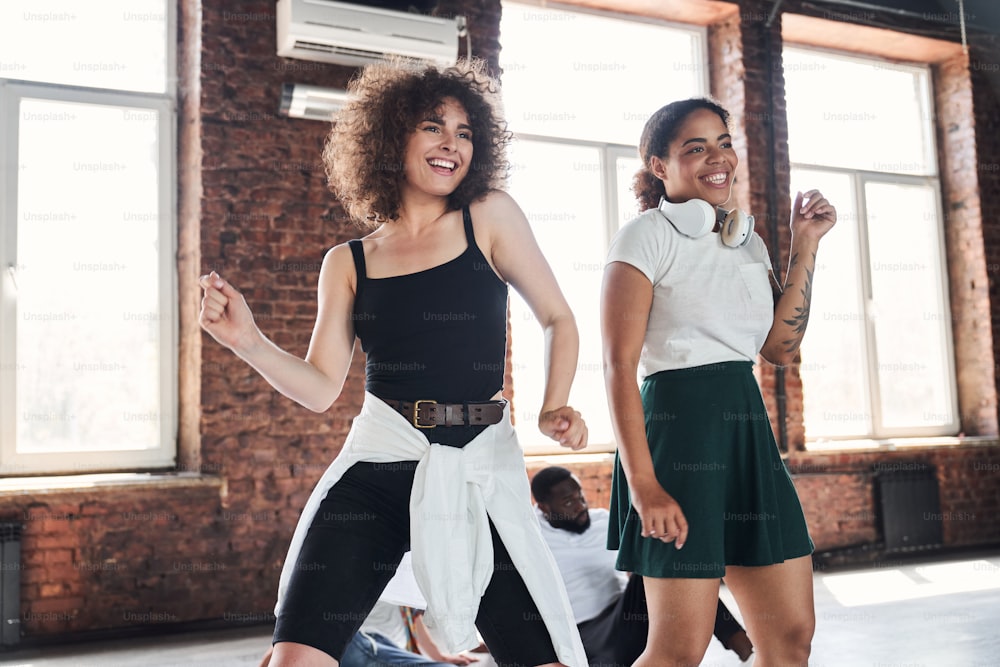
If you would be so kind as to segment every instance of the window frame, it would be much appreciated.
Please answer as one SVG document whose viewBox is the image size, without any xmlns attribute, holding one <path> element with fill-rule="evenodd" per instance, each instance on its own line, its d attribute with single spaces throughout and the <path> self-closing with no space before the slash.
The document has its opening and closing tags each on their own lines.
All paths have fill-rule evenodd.
<svg viewBox="0 0 1000 667">
<path fill-rule="evenodd" d="M 515 140 L 555 144 L 598 150 L 601 172 L 600 179 L 604 238 L 601 239 L 605 256 L 614 235 L 627 220 L 621 220 L 619 214 L 617 162 L 619 158 L 638 159 L 638 146 L 555 135 L 545 135 L 532 132 L 517 132 L 516 126 L 512 131 Z M 550 3 L 531 2 L 531 0 L 504 0 L 503 4 L 513 4 L 550 10 L 582 14 L 594 17 L 618 20 L 675 30 L 690 34 L 693 39 L 693 51 L 700 59 L 699 91 L 691 94 L 708 95 L 710 90 L 708 31 L 706 26 L 673 22 L 656 18 L 610 11 L 560 2 Z M 571 455 L 577 453 L 557 445 L 557 443 L 522 436 L 522 445 L 527 455 Z M 612 432 L 610 439 L 606 442 L 590 441 L 586 453 L 604 454 L 616 451 L 617 443 Z M 512 372 L 515 405 L 517 402 L 518 374 L 516 369 Z M 529 419 L 528 423 L 517 426 L 518 430 L 535 428 L 534 421 Z M 578 383 L 579 375 L 574 383 L 571 395 L 583 389 Z M 515 407 L 515 419 L 520 412 Z M 600 391 L 605 392 L 602 382 Z M 649 109 L 650 114 L 656 109 Z"/>
<path fill-rule="evenodd" d="M 943 353 L 948 381 L 948 399 L 952 420 L 947 424 L 932 426 L 889 427 L 883 426 L 881 393 L 874 321 L 868 314 L 873 304 L 872 257 L 869 241 L 866 184 L 874 183 L 925 186 L 930 188 L 935 200 L 938 269 L 943 277 L 938 286 L 943 309 L 943 322 L 951 322 L 951 309 L 941 175 L 936 129 L 936 115 L 932 74 L 927 64 L 890 62 L 876 56 L 868 56 L 790 42 L 782 48 L 782 57 L 789 50 L 808 52 L 864 64 L 883 64 L 887 68 L 912 72 L 918 75 L 918 98 L 922 103 L 922 133 L 931 169 L 925 175 L 854 168 L 790 161 L 790 171 L 803 170 L 841 175 L 848 177 L 858 220 L 858 229 L 860 284 L 859 305 L 865 314 L 862 342 L 865 354 L 865 395 L 871 420 L 870 431 L 864 434 L 810 436 L 808 423 L 804 424 L 806 433 L 805 446 L 807 450 L 818 451 L 851 443 L 955 436 L 962 429 L 959 408 L 954 333 L 951 326 L 942 326 L 945 342 Z M 808 336 L 802 346 L 807 354 L 809 341 Z M 808 385 L 803 381 L 803 397 L 808 393 Z"/>
<path fill-rule="evenodd" d="M 171 468 L 177 465 L 179 416 L 179 304 L 177 272 L 177 123 L 178 115 L 176 95 L 176 3 L 166 0 L 167 67 L 166 90 L 157 93 L 106 89 L 0 78 L 0 155 L 5 156 L 0 168 L 0 279 L 0 477 L 76 474 L 111 471 L 134 471 Z M 25 98 L 115 107 L 146 109 L 158 115 L 157 167 L 158 214 L 159 352 L 159 444 L 155 447 L 125 450 L 96 448 L 84 451 L 41 453 L 21 453 L 17 451 L 16 352 L 17 312 L 16 283 L 18 217 L 20 103 Z"/>
<path fill-rule="evenodd" d="M 633 158 L 637 157 L 637 148 L 614 143 L 596 142 L 524 133 L 526 134 L 514 134 L 514 141 L 525 141 L 543 144 L 556 144 L 591 149 L 597 151 L 601 172 L 601 176 L 602 240 L 605 255 L 614 235 L 625 221 L 619 219 L 618 196 L 615 166 L 619 157 Z M 527 438 L 522 435 L 521 440 L 526 453 L 530 455 L 570 454 L 577 453 L 560 446 L 557 442 L 538 439 L 538 442 L 530 442 L 536 438 Z M 613 437 L 606 442 L 589 441 L 586 453 L 601 453 L 614 452 L 617 446 Z M 518 377 L 515 369 L 513 377 L 513 388 L 516 403 Z M 516 425 L 515 428 L 535 428 L 533 421 L 527 425 Z M 579 391 L 576 381 L 571 392 Z M 589 415 L 584 415 L 585 421 Z"/>
</svg>

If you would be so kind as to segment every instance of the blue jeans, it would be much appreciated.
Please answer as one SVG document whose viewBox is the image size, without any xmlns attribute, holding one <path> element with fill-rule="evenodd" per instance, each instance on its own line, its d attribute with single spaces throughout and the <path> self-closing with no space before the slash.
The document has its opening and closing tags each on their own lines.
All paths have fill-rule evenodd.
<svg viewBox="0 0 1000 667">
<path fill-rule="evenodd" d="M 347 647 L 340 661 L 340 667 L 387 667 L 391 666 L 418 667 L 453 667 L 448 663 L 436 662 L 398 647 L 387 638 L 377 633 L 366 633 L 358 632 L 353 637 Z"/>
</svg>

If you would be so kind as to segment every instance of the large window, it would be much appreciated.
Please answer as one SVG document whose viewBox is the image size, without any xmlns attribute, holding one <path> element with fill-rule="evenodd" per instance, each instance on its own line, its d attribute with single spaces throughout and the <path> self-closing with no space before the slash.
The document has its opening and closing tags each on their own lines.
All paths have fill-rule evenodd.
<svg viewBox="0 0 1000 667">
<path fill-rule="evenodd" d="M 175 205 L 175 121 L 173 47 L 173 9 L 168 0 L 110 0 L 99 3 L 5 1 L 0 12 L 0 262 L 0 474 L 69 473 L 172 465 L 175 457 L 176 407 Z"/>
<path fill-rule="evenodd" d="M 637 213 L 637 205 L 630 189 L 632 177 L 640 166 L 636 147 L 643 125 L 652 112 L 671 101 L 705 93 L 707 86 L 704 31 L 598 13 L 561 10 L 504 2 L 501 27 L 504 106 L 510 127 L 515 133 L 510 191 L 524 210 L 574 312 L 581 335 L 581 353 L 570 402 L 583 413 L 590 430 L 591 449 L 610 449 L 614 446 L 603 380 L 599 317 L 599 291 L 608 244 L 618 227 Z M 511 301 L 513 369 L 517 428 L 521 442 L 529 452 L 562 451 L 538 432 L 536 425 L 544 384 L 543 345 L 539 326 L 520 297 L 513 293 Z"/>
<path fill-rule="evenodd" d="M 784 59 L 793 191 L 817 187 L 838 207 L 839 223 L 822 241 L 814 283 L 811 320 L 801 353 L 805 430 L 811 448 L 842 440 L 956 434 L 958 425 L 942 222 L 928 69 L 799 48 L 785 48 Z"/>
</svg>

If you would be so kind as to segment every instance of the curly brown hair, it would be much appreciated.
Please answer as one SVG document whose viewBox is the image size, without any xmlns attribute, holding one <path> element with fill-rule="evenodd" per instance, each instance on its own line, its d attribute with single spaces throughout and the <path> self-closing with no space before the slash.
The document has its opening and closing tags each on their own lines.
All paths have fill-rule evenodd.
<svg viewBox="0 0 1000 667">
<path fill-rule="evenodd" d="M 335 117 L 323 153 L 329 185 L 353 220 L 361 227 L 373 228 L 399 216 L 404 153 L 408 138 L 428 112 L 436 110 L 446 98 L 454 98 L 465 108 L 472 130 L 473 155 L 468 174 L 448 199 L 449 210 L 458 210 L 492 190 L 503 186 L 510 166 L 505 151 L 512 137 L 502 116 L 497 82 L 486 74 L 485 62 L 476 58 L 460 60 L 453 66 L 417 65 L 396 60 L 368 65 L 348 86 L 350 100 Z"/>
<path fill-rule="evenodd" d="M 717 114 L 728 129 L 730 122 L 730 113 L 715 101 L 709 98 L 699 97 L 672 102 L 656 111 L 646 122 L 640 138 L 639 154 L 644 166 L 633 176 L 632 189 L 642 210 L 658 207 L 660 198 L 666 196 L 665 188 L 661 180 L 654 175 L 650 168 L 650 158 L 655 156 L 665 159 L 669 146 L 676 138 L 682 124 L 691 113 L 700 109 L 706 109 Z"/>
</svg>

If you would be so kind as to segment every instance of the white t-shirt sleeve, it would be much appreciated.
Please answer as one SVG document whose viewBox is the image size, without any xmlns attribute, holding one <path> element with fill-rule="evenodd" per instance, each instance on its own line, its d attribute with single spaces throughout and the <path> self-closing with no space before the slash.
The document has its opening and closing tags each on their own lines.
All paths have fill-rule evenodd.
<svg viewBox="0 0 1000 667">
<path fill-rule="evenodd" d="M 398 648 L 405 649 L 409 639 L 409 632 L 400 607 L 380 600 L 375 605 L 359 629 L 364 632 L 381 634 L 390 640 Z"/>
<path fill-rule="evenodd" d="M 666 270 L 665 259 L 669 256 L 668 249 L 671 238 L 669 223 L 654 208 L 642 214 L 625 225 L 616 233 L 611 242 L 606 263 L 617 262 L 624 262 L 638 269 L 655 285 L 662 278 Z"/>
</svg>

